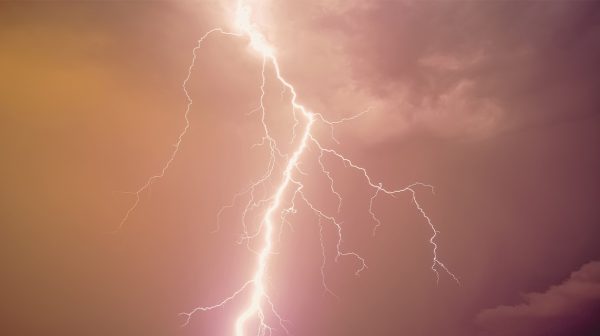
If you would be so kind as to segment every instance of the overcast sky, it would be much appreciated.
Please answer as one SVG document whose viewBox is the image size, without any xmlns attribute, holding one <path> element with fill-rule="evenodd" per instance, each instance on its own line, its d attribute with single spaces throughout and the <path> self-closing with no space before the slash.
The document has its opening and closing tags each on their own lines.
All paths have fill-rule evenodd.
<svg viewBox="0 0 600 336">
<path fill-rule="evenodd" d="M 431 232 L 406 193 L 395 198 L 378 196 L 373 205 L 382 224 L 375 236 L 368 209 L 371 192 L 359 174 L 326 157 L 344 202 L 339 215 L 345 231 L 344 246 L 363 255 L 369 267 L 356 278 L 356 261 L 346 257 L 334 263 L 335 229 L 324 225 L 326 282 L 339 298 L 323 292 L 320 269 L 322 262 L 318 220 L 304 204 L 289 218 L 293 227 L 284 226 L 270 270 L 269 284 L 274 302 L 296 336 L 412 335 L 485 336 L 597 335 L 600 331 L 600 227 L 600 113 L 598 62 L 600 58 L 600 6 L 595 1 L 264 1 L 256 7 L 256 20 L 276 49 L 284 75 L 295 85 L 302 103 L 334 121 L 370 109 L 368 113 L 333 130 L 341 144 L 330 141 L 327 127 L 316 130 L 322 140 L 369 170 L 373 179 L 395 189 L 419 181 L 435 185 L 434 195 L 426 188 L 416 188 L 418 199 L 438 229 L 438 256 L 462 281 L 459 286 L 443 271 L 438 284 L 431 268 Z M 212 35 L 199 50 L 188 88 L 194 101 L 190 115 L 191 126 L 167 175 L 142 194 L 140 205 L 120 231 L 112 233 L 135 198 L 131 193 L 163 167 L 183 126 L 186 100 L 181 88 L 198 38 L 215 26 L 230 28 L 227 1 L 164 1 L 0 1 L 0 133 L 3 162 L 0 167 L 3 276 L 1 280 L 0 332 L 9 335 L 111 335 L 120 336 L 231 335 L 233 321 L 248 298 L 243 295 L 223 309 L 196 314 L 185 328 L 178 313 L 218 302 L 240 287 L 251 273 L 255 256 L 237 242 L 241 234 L 240 205 L 223 213 L 220 230 L 214 234 L 217 211 L 265 169 L 266 149 L 250 147 L 261 139 L 258 114 L 248 114 L 260 101 L 261 60 L 244 39 Z M 293 121 L 286 103 L 289 99 L 267 69 L 267 120 L 278 140 L 289 141 Z M 307 194 L 329 212 L 338 205 L 319 169 L 314 147 L 303 161 Z"/>
</svg>

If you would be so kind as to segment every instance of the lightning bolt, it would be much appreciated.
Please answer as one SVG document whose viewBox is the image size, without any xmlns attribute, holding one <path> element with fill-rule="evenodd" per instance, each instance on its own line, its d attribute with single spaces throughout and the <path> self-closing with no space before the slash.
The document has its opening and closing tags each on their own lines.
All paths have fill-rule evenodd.
<svg viewBox="0 0 600 336">
<path fill-rule="evenodd" d="M 315 206 L 304 192 L 302 176 L 309 175 L 300 168 L 301 158 L 310 150 L 318 152 L 317 161 L 321 171 L 329 181 L 329 191 L 338 198 L 337 213 L 341 211 L 343 197 L 335 188 L 335 181 L 323 158 L 328 157 L 341 161 L 345 167 L 359 172 L 373 192 L 370 198 L 368 211 L 374 223 L 373 236 L 382 224 L 373 209 L 373 203 L 379 195 L 395 196 L 401 193 L 410 193 L 412 201 L 432 232 L 429 241 L 432 247 L 431 268 L 439 283 L 441 270 L 459 284 L 458 279 L 439 258 L 437 252 L 438 246 L 435 241 L 438 231 L 417 199 L 417 188 L 423 187 L 434 191 L 431 185 L 419 182 L 397 189 L 386 188 L 381 182 L 375 182 L 365 169 L 334 149 L 322 145 L 314 133 L 314 125 L 320 122 L 331 129 L 331 139 L 339 144 L 332 131 L 337 124 L 354 120 L 371 109 L 366 110 L 353 116 L 334 121 L 327 120 L 322 114 L 311 111 L 299 102 L 295 88 L 282 74 L 279 62 L 274 49 L 252 20 L 251 7 L 243 0 L 238 0 L 234 19 L 235 33 L 219 28 L 214 28 L 202 36 L 192 51 L 193 57 L 182 85 L 187 101 L 184 117 L 185 125 L 178 137 L 170 156 L 158 174 L 152 176 L 134 193 L 135 201 L 120 222 L 120 229 L 140 203 L 140 196 L 156 181 L 164 176 L 179 151 L 180 145 L 190 126 L 189 115 L 193 102 L 187 87 L 195 65 L 198 50 L 209 36 L 217 34 L 246 39 L 251 47 L 262 59 L 261 67 L 260 106 L 248 114 L 260 112 L 260 120 L 263 132 L 262 140 L 251 147 L 266 147 L 270 154 L 265 173 L 245 189 L 234 195 L 231 203 L 221 208 L 217 215 L 217 224 L 223 211 L 234 207 L 240 198 L 248 197 L 242 213 L 242 236 L 239 243 L 246 242 L 249 249 L 256 253 L 256 264 L 252 276 L 237 290 L 215 305 L 198 307 L 181 315 L 185 317 L 184 326 L 188 324 L 195 313 L 219 308 L 229 303 L 245 292 L 249 292 L 249 300 L 236 318 L 233 330 L 235 336 L 245 336 L 251 320 L 256 320 L 252 327 L 257 336 L 272 335 L 275 329 L 270 322 L 273 318 L 278 320 L 280 328 L 287 333 L 286 322 L 276 310 L 267 288 L 267 280 L 270 258 L 274 252 L 277 225 L 288 223 L 287 216 L 297 212 L 296 202 L 301 201 L 313 212 L 319 222 L 319 235 L 323 260 L 321 267 L 322 284 L 325 291 L 335 296 L 334 292 L 327 286 L 325 273 L 326 259 L 326 243 L 323 236 L 324 222 L 334 225 L 337 236 L 335 262 L 344 257 L 353 258 L 357 265 L 355 272 L 357 276 L 368 267 L 365 259 L 355 252 L 345 249 L 343 242 L 343 225 L 336 218 Z M 274 77 L 282 87 L 281 96 L 289 93 L 293 121 L 291 144 L 295 146 L 292 152 L 286 154 L 281 151 L 267 124 L 265 102 L 267 75 L 269 69 L 274 73 Z M 257 228 L 252 231 L 247 222 L 248 214 L 257 209 L 265 209 Z M 278 181 L 273 192 L 265 197 L 259 197 L 257 189 L 274 180 Z M 252 250 L 249 242 L 260 237 L 261 245 L 258 250 Z M 277 160 L 285 162 L 280 177 L 276 176 Z M 286 194 L 292 194 L 286 200 Z M 300 128 L 300 134 L 295 133 Z"/>
</svg>

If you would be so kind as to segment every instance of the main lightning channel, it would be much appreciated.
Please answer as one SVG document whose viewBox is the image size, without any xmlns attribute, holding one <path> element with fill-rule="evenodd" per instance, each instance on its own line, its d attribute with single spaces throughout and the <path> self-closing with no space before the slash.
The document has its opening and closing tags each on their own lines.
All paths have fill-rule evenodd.
<svg viewBox="0 0 600 336">
<path fill-rule="evenodd" d="M 246 241 L 249 248 L 249 241 L 262 235 L 262 244 L 256 252 L 256 265 L 251 278 L 229 296 L 214 305 L 199 307 L 181 314 L 185 319 L 184 325 L 188 324 L 195 313 L 220 308 L 229 303 L 245 292 L 249 291 L 250 300 L 237 317 L 233 329 L 235 336 L 245 336 L 249 321 L 253 319 L 257 319 L 256 336 L 272 335 L 275 328 L 268 323 L 273 317 L 278 320 L 280 328 L 288 333 L 284 320 L 276 310 L 267 290 L 266 280 L 270 258 L 273 253 L 274 245 L 276 220 L 280 219 L 282 224 L 287 222 L 286 215 L 297 212 L 295 202 L 299 200 L 304 202 L 317 218 L 319 223 L 319 234 L 323 257 L 321 268 L 322 284 L 325 291 L 335 296 L 334 292 L 327 286 L 325 279 L 325 244 L 323 234 L 323 222 L 329 222 L 334 226 L 337 236 L 335 261 L 342 257 L 354 258 L 358 266 L 354 274 L 359 275 L 367 266 L 365 259 L 356 252 L 345 250 L 343 246 L 343 225 L 333 216 L 315 206 L 303 191 L 304 186 L 300 180 L 294 176 L 296 171 L 302 175 L 307 175 L 299 167 L 299 161 L 309 147 L 318 150 L 317 160 L 322 172 L 330 182 L 330 190 L 338 199 L 338 214 L 342 205 L 342 196 L 335 188 L 334 179 L 323 160 L 325 156 L 339 160 L 348 168 L 353 169 L 362 174 L 368 186 L 373 190 L 367 210 L 375 224 L 373 234 L 381 226 L 381 222 L 373 210 L 373 202 L 380 195 L 395 196 L 400 193 L 410 192 L 413 203 L 432 231 L 429 241 L 432 247 L 432 269 L 438 281 L 440 277 L 439 270 L 443 271 L 459 284 L 458 278 L 439 259 L 437 253 L 438 246 L 435 241 L 438 231 L 416 197 L 416 188 L 423 187 L 433 190 L 432 186 L 418 182 L 399 189 L 388 189 L 380 182 L 374 182 L 365 168 L 358 165 L 334 149 L 323 146 L 313 134 L 314 122 L 321 122 L 331 128 L 331 138 L 335 143 L 339 143 L 332 133 L 335 125 L 356 119 L 370 110 L 370 108 L 356 115 L 335 121 L 329 121 L 321 114 L 310 111 L 298 101 L 296 89 L 283 75 L 274 49 L 252 21 L 251 8 L 244 0 L 239 0 L 235 12 L 234 24 L 236 32 L 230 32 L 220 28 L 214 28 L 203 35 L 194 48 L 192 60 L 182 85 L 187 101 L 185 112 L 185 125 L 178 137 L 170 156 L 158 174 L 152 176 L 134 193 L 135 201 L 120 222 L 120 229 L 140 203 L 140 196 L 157 180 L 163 177 L 178 153 L 182 142 L 190 127 L 189 115 L 193 102 L 187 87 L 196 61 L 197 52 L 208 37 L 213 34 L 220 34 L 248 39 L 251 48 L 262 57 L 260 106 L 251 112 L 261 111 L 261 121 L 264 134 L 260 143 L 254 146 L 267 146 L 270 156 L 266 171 L 263 175 L 244 190 L 234 195 L 232 203 L 223 207 L 218 214 L 218 219 L 225 208 L 233 208 L 238 198 L 245 196 L 249 197 L 242 214 L 243 235 L 240 242 Z M 292 145 L 296 140 L 297 144 L 291 155 L 283 154 L 271 134 L 265 119 L 266 112 L 264 102 L 266 82 L 266 72 L 268 67 L 272 68 L 276 79 L 283 87 L 282 94 L 289 92 L 294 122 L 292 130 Z M 279 157 L 287 160 L 276 188 L 271 196 L 257 199 L 255 191 L 259 186 L 274 178 L 276 162 Z M 246 215 L 251 211 L 264 206 L 266 209 L 255 232 L 251 232 L 246 223 Z M 292 196 L 288 201 L 290 206 L 284 208 L 284 198 L 290 191 Z M 302 130 L 299 139 L 295 131 L 300 126 Z"/>
</svg>

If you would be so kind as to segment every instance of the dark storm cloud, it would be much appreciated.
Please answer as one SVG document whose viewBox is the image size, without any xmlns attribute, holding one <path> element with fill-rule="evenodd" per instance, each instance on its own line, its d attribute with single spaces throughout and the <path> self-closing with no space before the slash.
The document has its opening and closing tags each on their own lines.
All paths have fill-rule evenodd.
<svg viewBox="0 0 600 336">
<path fill-rule="evenodd" d="M 321 29 L 343 32 L 343 49 L 352 70 L 352 77 L 368 87 L 372 95 L 386 101 L 387 119 L 392 115 L 404 114 L 402 120 L 417 126 L 421 125 L 442 135 L 488 136 L 502 130 L 538 123 L 543 119 L 545 123 L 584 117 L 597 112 L 600 99 L 595 93 L 599 83 L 597 76 L 586 76 L 595 68 L 600 55 L 600 6 L 593 2 L 532 2 L 498 1 L 491 2 L 471 1 L 381 1 L 368 4 L 355 2 L 355 6 L 330 12 L 321 20 Z"/>
<path fill-rule="evenodd" d="M 600 312 L 600 262 L 596 261 L 587 264 L 571 274 L 569 278 L 560 285 L 553 286 L 543 293 L 528 293 L 523 295 L 524 303 L 512 306 L 500 306 L 495 308 L 483 310 L 477 317 L 477 321 L 486 330 L 482 335 L 532 336 L 543 335 L 548 336 L 571 335 L 597 335 L 600 330 L 600 322 L 597 317 Z"/>
</svg>

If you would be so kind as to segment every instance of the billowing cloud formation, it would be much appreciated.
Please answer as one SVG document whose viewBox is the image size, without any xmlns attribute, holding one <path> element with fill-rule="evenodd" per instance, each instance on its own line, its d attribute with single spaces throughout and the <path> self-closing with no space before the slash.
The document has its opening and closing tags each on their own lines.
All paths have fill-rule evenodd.
<svg viewBox="0 0 600 336">
<path fill-rule="evenodd" d="M 597 335 L 600 330 L 600 322 L 597 317 L 600 312 L 600 262 L 596 261 L 587 264 L 571 274 L 567 280 L 559 285 L 551 287 L 543 293 L 529 293 L 524 295 L 525 303 L 512 306 L 500 306 L 495 308 L 483 310 L 477 317 L 477 321 L 486 330 L 483 335 L 526 336 L 591 335 Z"/>
<path fill-rule="evenodd" d="M 352 1 L 341 3 L 330 1 L 320 5 L 305 1 L 280 6 L 274 15 L 272 37 L 288 63 L 285 69 L 300 68 L 303 72 L 291 74 L 306 97 L 311 97 L 308 105 L 335 114 L 348 114 L 372 105 L 374 112 L 361 124 L 370 141 L 387 139 L 411 132 L 425 131 L 437 136 L 469 139 L 486 138 L 499 132 L 539 123 L 540 119 L 556 121 L 590 115 L 598 102 L 593 90 L 595 79 L 581 75 L 594 65 L 600 54 L 599 44 L 598 11 L 591 6 L 570 4 L 566 2 L 508 2 Z M 318 86 L 312 79 L 321 77 Z M 380 139 L 372 139 L 375 132 Z"/>
</svg>

